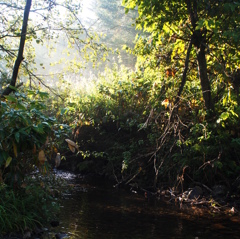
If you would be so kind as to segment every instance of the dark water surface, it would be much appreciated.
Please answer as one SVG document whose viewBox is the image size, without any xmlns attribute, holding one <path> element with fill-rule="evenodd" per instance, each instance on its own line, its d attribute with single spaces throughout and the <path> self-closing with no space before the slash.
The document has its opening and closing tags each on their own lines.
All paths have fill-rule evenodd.
<svg viewBox="0 0 240 239">
<path fill-rule="evenodd" d="M 69 239 L 88 239 L 92 238 L 97 239 L 138 239 L 181 238 L 192 238 L 196 239 L 205 238 L 240 238 L 240 218 L 235 216 L 228 218 L 221 218 L 211 215 L 198 215 L 197 211 L 194 215 L 179 209 L 175 206 L 151 199 L 149 200 L 145 199 L 143 193 L 137 194 L 132 193 L 125 190 L 116 189 L 110 184 L 98 179 L 91 181 L 81 178 L 77 178 L 73 179 L 72 175 L 68 174 L 72 177 L 73 189 L 72 193 L 66 194 L 62 204 L 60 219 L 60 224 L 55 232 L 62 232 L 67 234 Z"/>
</svg>

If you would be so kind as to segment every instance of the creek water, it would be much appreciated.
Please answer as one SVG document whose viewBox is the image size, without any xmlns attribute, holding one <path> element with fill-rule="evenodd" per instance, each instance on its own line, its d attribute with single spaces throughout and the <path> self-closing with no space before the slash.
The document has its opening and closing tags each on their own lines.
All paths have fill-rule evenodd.
<svg viewBox="0 0 240 239">
<path fill-rule="evenodd" d="M 180 238 L 191 238 L 195 239 L 206 238 L 240 238 L 240 219 L 238 216 L 222 217 L 211 215 L 203 215 L 197 210 L 189 212 L 185 210 L 181 210 L 176 206 L 153 199 L 146 199 L 143 193 L 136 193 L 129 191 L 114 188 L 111 184 L 100 179 L 88 180 L 82 177 L 78 177 L 71 174 L 65 173 L 65 176 L 73 188 L 70 193 L 65 195 L 61 205 L 60 221 L 60 225 L 52 230 L 52 234 L 60 233 L 66 237 L 63 238 L 78 239 L 139 239 Z"/>
</svg>

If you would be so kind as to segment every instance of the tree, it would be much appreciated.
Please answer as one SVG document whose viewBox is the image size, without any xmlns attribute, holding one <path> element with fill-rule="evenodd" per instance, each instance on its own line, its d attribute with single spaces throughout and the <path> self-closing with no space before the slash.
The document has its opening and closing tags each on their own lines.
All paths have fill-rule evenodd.
<svg viewBox="0 0 240 239">
<path fill-rule="evenodd" d="M 11 80 L 10 85 L 6 87 L 7 88 L 3 91 L 2 95 L 7 95 L 11 93 L 16 85 L 17 78 L 20 65 L 23 59 L 24 59 L 23 56 L 24 47 L 26 38 L 28 21 L 30 9 L 31 8 L 32 0 L 27 0 L 24 12 L 23 22 L 22 27 L 20 41 L 17 58 L 16 58 L 14 66 Z"/>
<path fill-rule="evenodd" d="M 214 111 L 214 101 L 212 95 L 212 88 L 216 82 L 216 78 L 219 78 L 217 84 L 223 84 L 224 88 L 228 82 L 233 82 L 240 62 L 239 60 L 240 18 L 239 14 L 240 10 L 240 5 L 237 1 L 227 0 L 219 1 L 211 0 L 197 1 L 199 0 L 163 1 L 156 1 L 134 0 L 124 0 L 123 3 L 126 8 L 126 13 L 130 9 L 137 8 L 140 16 L 136 19 L 137 27 L 151 33 L 151 53 L 155 52 L 156 61 L 163 63 L 167 60 L 168 64 L 172 61 L 183 61 L 182 57 L 185 53 L 185 64 L 176 63 L 178 66 L 178 71 L 183 72 L 180 86 L 175 102 L 177 103 L 187 79 L 187 72 L 191 71 L 200 79 L 202 93 L 206 109 L 210 111 Z M 192 71 L 196 68 L 195 61 L 198 67 L 197 71 Z M 189 70 L 189 63 L 191 63 L 191 67 Z"/>
<path fill-rule="evenodd" d="M 35 62 L 35 48 L 36 44 L 46 44 L 46 42 L 52 42 L 53 45 L 61 34 L 61 39 L 66 39 L 68 49 L 74 48 L 81 56 L 77 58 L 84 57 L 94 59 L 106 53 L 106 48 L 103 44 L 99 44 L 95 33 L 89 33 L 82 23 L 79 17 L 81 13 L 81 7 L 80 3 L 74 3 L 70 1 L 65 2 L 52 0 L 42 1 L 32 1 L 29 0 L 25 1 L 2 1 L 0 7 L 2 13 L 0 17 L 0 59 L 1 69 L 0 73 L 2 90 L 1 95 L 6 95 L 12 92 L 18 80 L 24 82 L 29 80 L 32 87 L 32 83 L 41 84 L 56 94 L 56 89 L 52 88 L 48 86 L 45 79 L 37 74 Z M 65 18 L 60 18 L 61 14 L 65 14 Z M 80 64 L 76 64 L 80 68 Z M 20 39 L 20 44 L 17 40 Z M 10 74 L 12 75 L 9 81 Z"/>
</svg>

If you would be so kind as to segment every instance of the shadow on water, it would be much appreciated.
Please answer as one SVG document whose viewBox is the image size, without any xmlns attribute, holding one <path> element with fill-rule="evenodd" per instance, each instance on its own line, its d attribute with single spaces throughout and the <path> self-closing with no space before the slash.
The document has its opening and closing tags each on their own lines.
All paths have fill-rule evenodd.
<svg viewBox="0 0 240 239">
<path fill-rule="evenodd" d="M 184 211 L 179 210 L 175 206 L 166 204 L 166 203 L 154 200 L 146 200 L 142 194 L 135 194 L 119 189 L 115 189 L 108 183 L 98 178 L 90 181 L 83 178 L 72 178 L 70 182 L 74 184 L 74 189 L 72 193 L 65 196 L 62 205 L 60 219 L 60 224 L 54 233 L 61 232 L 67 233 L 69 239 L 88 239 L 92 238 L 96 239 L 119 239 L 128 238 L 135 239 L 175 238 L 192 238 L 196 239 L 205 238 L 240 238 L 240 218 L 235 217 L 229 218 L 223 218 L 215 217 L 211 215 L 207 216 L 203 216 L 188 214 Z"/>
</svg>

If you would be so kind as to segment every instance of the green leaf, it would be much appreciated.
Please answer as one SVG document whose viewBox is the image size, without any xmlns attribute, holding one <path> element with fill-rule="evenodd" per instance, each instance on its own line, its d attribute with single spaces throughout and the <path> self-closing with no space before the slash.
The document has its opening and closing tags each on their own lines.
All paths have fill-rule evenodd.
<svg viewBox="0 0 240 239">
<path fill-rule="evenodd" d="M 15 96 L 9 95 L 4 97 L 10 102 L 12 102 L 16 103 L 17 101 L 18 100 L 14 97 Z"/>
<path fill-rule="evenodd" d="M 52 123 L 56 121 L 57 120 L 53 117 L 49 117 L 48 120 L 49 121 Z"/>
<path fill-rule="evenodd" d="M 201 151 L 201 148 L 199 144 L 195 144 L 193 147 L 194 150 L 197 151 Z"/>
<path fill-rule="evenodd" d="M 18 132 L 17 131 L 14 135 L 17 143 L 19 143 L 20 137 L 20 133 Z"/>
<path fill-rule="evenodd" d="M 0 166 L 3 165 L 8 157 L 8 153 L 4 151 L 0 151 Z"/>
<path fill-rule="evenodd" d="M 220 161 L 216 161 L 214 164 L 214 166 L 220 169 L 224 166 L 223 165 Z"/>
<path fill-rule="evenodd" d="M 50 127 L 49 123 L 45 122 L 40 123 L 44 126 L 47 126 L 49 129 Z"/>
<path fill-rule="evenodd" d="M 220 119 L 224 120 L 224 121 L 228 119 L 229 117 L 229 113 L 228 112 L 224 112 L 220 115 Z"/>
<path fill-rule="evenodd" d="M 41 134 L 43 134 L 44 133 L 43 126 L 44 125 L 40 124 L 36 126 L 33 126 L 33 130 L 38 133 Z"/>
<path fill-rule="evenodd" d="M 7 107 L 7 103 L 3 101 L 1 101 L 1 105 L 5 110 Z"/>
<path fill-rule="evenodd" d="M 33 90 L 28 90 L 28 95 L 35 95 L 36 92 Z"/>
<path fill-rule="evenodd" d="M 6 169 L 10 164 L 12 160 L 12 157 L 9 156 L 6 161 L 5 166 Z"/>
<path fill-rule="evenodd" d="M 196 30 L 197 30 L 201 29 L 204 25 L 205 20 L 202 19 L 197 22 Z"/>
<path fill-rule="evenodd" d="M 18 109 L 25 110 L 26 110 L 26 108 L 23 104 L 19 103 L 16 104 L 18 105 L 16 105 Z"/>
<path fill-rule="evenodd" d="M 225 106 L 227 104 L 228 100 L 228 96 L 226 95 L 223 99 L 223 106 Z"/>
<path fill-rule="evenodd" d="M 46 92 L 43 92 L 39 91 L 38 93 L 41 98 L 42 99 L 50 97 L 48 96 L 50 95 Z"/>
<path fill-rule="evenodd" d="M 17 91 L 17 88 L 11 85 L 9 85 L 9 88 L 15 91 Z"/>
<path fill-rule="evenodd" d="M 238 114 L 237 114 L 232 110 L 230 110 L 230 113 L 234 116 L 238 118 Z"/>
<path fill-rule="evenodd" d="M 29 135 L 31 130 L 31 128 L 29 125 L 28 127 L 22 128 L 19 130 L 19 134 L 20 133 L 24 135 Z"/>
<path fill-rule="evenodd" d="M 62 110 L 61 108 L 61 113 L 59 114 L 63 115 L 66 114 L 69 110 L 69 108 L 63 108 Z"/>
</svg>

